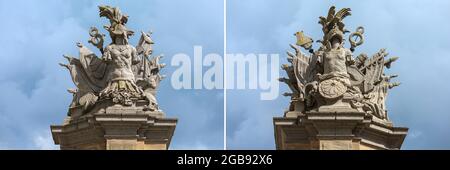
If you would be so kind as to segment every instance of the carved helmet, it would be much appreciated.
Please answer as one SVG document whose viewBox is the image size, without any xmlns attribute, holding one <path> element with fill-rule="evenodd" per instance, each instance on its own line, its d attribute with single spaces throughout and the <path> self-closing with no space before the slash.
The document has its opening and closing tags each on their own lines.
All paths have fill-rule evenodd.
<svg viewBox="0 0 450 170">
<path fill-rule="evenodd" d="M 128 20 L 128 16 L 122 14 L 120 10 L 118 8 L 107 6 L 99 6 L 99 13 L 100 17 L 105 17 L 109 19 L 111 25 L 105 25 L 104 28 L 109 31 L 111 38 L 114 40 L 116 36 L 122 36 L 126 39 L 134 34 L 134 32 L 125 27 L 125 23 L 126 24 Z"/>
<path fill-rule="evenodd" d="M 344 8 L 340 10 L 337 12 L 335 12 L 335 6 L 331 6 L 329 10 L 327 17 L 319 17 L 319 24 L 321 24 L 323 28 L 322 28 L 324 35 L 322 43 L 325 45 L 331 41 L 335 38 L 339 38 L 337 39 L 342 43 L 344 38 L 344 34 L 349 31 L 344 28 L 345 24 L 341 21 L 347 16 L 351 15 L 350 10 L 351 12 L 350 8 Z"/>
</svg>

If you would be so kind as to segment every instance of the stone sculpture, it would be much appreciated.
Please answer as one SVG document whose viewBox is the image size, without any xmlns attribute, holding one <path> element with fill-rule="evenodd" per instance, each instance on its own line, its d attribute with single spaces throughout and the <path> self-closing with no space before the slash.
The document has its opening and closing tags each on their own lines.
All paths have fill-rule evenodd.
<svg viewBox="0 0 450 170">
<path fill-rule="evenodd" d="M 153 51 L 152 46 L 154 43 L 150 37 L 151 33 L 141 32 L 141 36 L 137 46 L 130 45 L 128 39 L 135 33 L 125 26 L 128 20 L 128 16 L 122 14 L 118 8 L 107 6 L 99 6 L 100 17 L 104 17 L 110 20 L 110 25 L 103 26 L 108 32 L 112 42 L 104 47 L 105 35 L 100 33 L 97 28 L 92 27 L 89 32 L 90 38 L 88 42 L 95 46 L 101 52 L 101 58 L 81 43 L 77 43 L 79 50 L 79 58 L 63 55 L 68 60 L 68 64 L 60 64 L 68 69 L 71 75 L 73 81 L 77 88 L 67 90 L 73 94 L 73 99 L 68 112 L 69 120 L 83 116 L 90 112 L 103 113 L 108 106 L 129 107 L 139 112 L 160 112 L 156 98 L 156 92 L 160 82 L 165 77 L 160 74 L 160 70 L 166 65 L 158 63 L 162 56 L 152 56 Z"/>
<path fill-rule="evenodd" d="M 369 58 L 367 54 L 362 53 L 354 57 L 353 53 L 356 47 L 361 45 L 364 40 L 364 27 L 358 27 L 355 32 L 349 34 L 350 48 L 344 47 L 345 34 L 350 32 L 345 27 L 343 19 L 351 14 L 349 8 L 344 8 L 336 12 L 334 5 L 329 10 L 328 15 L 320 18 L 319 22 L 322 26 L 323 35 L 322 40 L 316 41 L 320 43 L 320 47 L 315 52 L 312 48 L 313 40 L 302 32 L 298 32 L 294 34 L 297 38 L 297 45 L 289 45 L 295 50 L 295 54 L 287 51 L 289 64 L 286 64 L 281 67 L 287 72 L 287 78 L 280 78 L 279 80 L 286 83 L 292 91 L 292 93 L 285 93 L 285 96 L 291 96 L 291 102 L 287 112 L 296 112 L 300 114 L 304 114 L 311 111 L 324 112 L 364 112 L 374 116 L 384 121 L 389 121 L 385 105 L 386 97 L 389 89 L 401 84 L 397 82 L 391 82 L 391 79 L 397 77 L 397 75 L 385 75 L 383 67 L 390 68 L 391 64 L 398 59 L 398 57 L 386 58 L 388 54 L 384 48 Z M 310 54 L 303 53 L 300 48 L 301 47 L 308 50 Z"/>
<path fill-rule="evenodd" d="M 60 64 L 68 69 L 76 88 L 67 90 L 74 95 L 68 110 L 68 115 L 62 125 L 51 125 L 50 127 L 54 142 L 63 150 L 93 149 L 98 150 L 168 150 L 179 119 L 166 117 L 164 112 L 160 109 L 155 96 L 160 83 L 164 76 L 160 74 L 161 69 L 166 66 L 160 62 L 162 56 L 153 56 L 153 41 L 150 36 L 152 33 L 141 32 L 141 36 L 136 46 L 130 45 L 129 38 L 135 33 L 126 27 L 128 16 L 124 15 L 117 7 L 99 6 L 99 16 L 109 19 L 109 25 L 103 26 L 108 32 L 111 42 L 105 46 L 106 36 L 94 27 L 90 28 L 89 33 L 90 37 L 88 42 L 97 48 L 99 57 L 86 46 L 80 43 L 76 43 L 79 49 L 79 58 L 63 55 L 68 60 L 68 64 Z"/>
</svg>

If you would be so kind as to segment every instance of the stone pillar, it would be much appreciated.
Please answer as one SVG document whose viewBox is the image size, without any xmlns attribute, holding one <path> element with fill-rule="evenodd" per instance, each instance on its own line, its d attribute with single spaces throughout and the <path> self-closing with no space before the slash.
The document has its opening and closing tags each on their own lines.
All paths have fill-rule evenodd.
<svg viewBox="0 0 450 170">
<path fill-rule="evenodd" d="M 273 119 L 276 145 L 277 150 L 359 150 L 400 149 L 403 142 L 407 134 L 408 128 L 402 127 L 395 127 L 389 122 L 382 120 L 363 112 L 307 112 L 303 114 L 287 113 L 285 117 L 276 117 Z"/>
<path fill-rule="evenodd" d="M 115 113 L 117 114 L 97 114 L 99 113 L 70 121 L 63 125 L 52 125 L 51 130 L 55 144 L 59 144 L 62 150 L 78 149 L 87 150 L 91 149 L 102 150 L 168 150 L 178 119 L 158 117 L 147 114 L 138 113 L 132 114 L 129 113 L 125 114 Z"/>
</svg>

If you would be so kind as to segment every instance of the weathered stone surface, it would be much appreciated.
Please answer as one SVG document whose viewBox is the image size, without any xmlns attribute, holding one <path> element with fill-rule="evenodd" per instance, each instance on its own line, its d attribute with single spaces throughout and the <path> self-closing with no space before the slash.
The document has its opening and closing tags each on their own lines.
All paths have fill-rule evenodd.
<svg viewBox="0 0 450 170">
<path fill-rule="evenodd" d="M 298 149 L 307 150 L 314 149 L 333 150 L 337 149 L 342 150 L 383 149 L 400 149 L 404 139 L 406 137 L 408 128 L 396 127 L 375 121 L 372 115 L 363 112 L 347 113 L 326 113 L 316 112 L 307 114 L 296 118 L 292 117 L 274 117 L 274 130 L 277 149 L 285 150 L 288 149 Z"/>
<path fill-rule="evenodd" d="M 158 63 L 162 56 L 151 56 L 154 42 L 150 37 L 150 33 L 141 32 L 141 37 L 136 47 L 129 44 L 128 39 L 135 33 L 124 26 L 128 21 L 128 16 L 122 14 L 118 8 L 107 6 L 99 6 L 100 17 L 108 18 L 110 25 L 104 26 L 112 41 L 108 46 L 103 46 L 105 34 L 101 34 L 97 28 L 93 27 L 89 31 L 90 38 L 89 42 L 99 50 L 102 56 L 100 58 L 83 44 L 77 43 L 79 50 L 79 58 L 63 56 L 69 60 L 69 64 L 60 64 L 68 69 L 77 88 L 67 90 L 74 95 L 68 110 L 68 116 L 64 121 L 63 125 L 58 125 L 51 126 L 53 138 L 56 144 L 60 144 L 61 149 L 168 149 L 177 121 L 176 119 L 165 118 L 165 114 L 159 107 L 156 100 L 156 91 L 163 76 L 159 74 L 161 69 L 166 65 Z"/>
<path fill-rule="evenodd" d="M 326 17 L 320 17 L 319 23 L 322 25 L 323 37 L 319 42 L 319 47 L 316 51 L 312 47 L 312 39 L 301 32 L 296 32 L 297 41 L 297 45 L 291 44 L 290 46 L 295 50 L 295 54 L 288 51 L 288 60 L 290 64 L 286 64 L 281 67 L 286 71 L 288 77 L 278 79 L 282 82 L 285 82 L 293 92 L 284 94 L 291 97 L 290 107 L 286 112 L 304 112 L 309 111 L 332 112 L 367 112 L 389 123 L 385 105 L 388 90 L 399 85 L 397 82 L 391 83 L 391 79 L 397 77 L 397 75 L 385 75 L 383 67 L 390 68 L 391 64 L 399 58 L 396 57 L 385 59 L 388 54 L 383 48 L 369 59 L 366 54 L 362 53 L 355 57 L 353 52 L 357 46 L 362 45 L 364 38 L 364 27 L 358 27 L 355 32 L 349 34 L 350 48 L 344 47 L 345 33 L 349 32 L 344 26 L 343 19 L 350 15 L 350 8 L 344 8 L 336 12 L 334 5 Z M 303 53 L 301 47 L 305 48 L 310 54 Z"/>
<path fill-rule="evenodd" d="M 55 143 L 61 145 L 61 149 L 114 149 L 166 149 L 169 147 L 176 125 L 177 121 L 176 119 L 158 118 L 146 115 L 136 115 L 132 116 L 128 115 L 94 115 L 91 117 L 77 120 L 65 125 L 59 126 L 51 126 L 52 135 Z"/>
<path fill-rule="evenodd" d="M 396 82 L 390 83 L 391 79 L 398 75 L 384 75 L 384 67 L 390 68 L 392 63 L 399 57 L 384 59 L 389 54 L 383 49 L 369 58 L 363 53 L 354 58 L 353 53 L 355 48 L 364 42 L 364 27 L 359 27 L 349 35 L 350 48 L 344 48 L 344 36 L 347 31 L 343 19 L 350 15 L 350 8 L 344 8 L 338 11 L 332 5 L 326 17 L 320 17 L 318 23 L 322 25 L 323 37 L 318 41 L 320 46 L 316 51 L 312 47 L 314 41 L 302 32 L 296 32 L 297 45 L 289 45 L 294 49 L 296 54 L 287 51 L 289 64 L 285 64 L 281 67 L 286 71 L 288 77 L 278 79 L 287 84 L 293 92 L 284 94 L 291 97 L 290 105 L 282 118 L 274 118 L 275 137 L 277 149 L 317 149 L 332 150 L 336 149 L 343 150 L 368 149 L 399 149 L 409 129 L 400 127 L 394 127 L 392 123 L 388 118 L 385 102 L 388 90 L 400 84 Z M 301 48 L 307 49 L 310 54 L 302 53 Z"/>
<path fill-rule="evenodd" d="M 79 57 L 77 58 L 64 55 L 68 60 L 69 64 L 60 64 L 68 69 L 74 83 L 78 89 L 69 89 L 69 93 L 73 93 L 73 99 L 68 113 L 72 118 L 90 112 L 100 102 L 107 100 L 114 104 L 125 106 L 135 106 L 139 104 L 141 110 L 148 111 L 158 111 L 159 109 L 156 99 L 156 91 L 160 83 L 164 76 L 160 75 L 160 70 L 166 65 L 158 63 L 162 56 L 150 56 L 153 52 L 153 41 L 150 37 L 150 33 L 141 32 L 141 37 L 136 47 L 129 44 L 128 40 L 134 33 L 125 26 L 128 20 L 128 16 L 122 14 L 118 8 L 107 6 L 99 6 L 100 17 L 104 17 L 109 19 L 111 25 L 106 25 L 105 28 L 109 33 L 112 42 L 104 48 L 103 44 L 105 35 L 100 33 L 97 28 L 92 27 L 89 33 L 91 37 L 89 42 L 100 50 L 101 57 L 97 57 L 93 52 L 81 43 L 77 43 L 79 50 Z"/>
</svg>

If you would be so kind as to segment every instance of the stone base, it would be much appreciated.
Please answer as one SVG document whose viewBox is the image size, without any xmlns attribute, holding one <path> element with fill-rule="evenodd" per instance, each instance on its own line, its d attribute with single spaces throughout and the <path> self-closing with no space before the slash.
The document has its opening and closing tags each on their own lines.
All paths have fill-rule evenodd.
<svg viewBox="0 0 450 170">
<path fill-rule="evenodd" d="M 344 112 L 340 113 L 332 112 L 308 112 L 297 117 L 274 117 L 274 127 L 276 146 L 278 150 L 362 150 L 400 149 L 403 142 L 407 134 L 408 128 L 400 127 L 393 127 L 392 123 L 377 119 L 365 113 L 359 112 Z"/>
<path fill-rule="evenodd" d="M 164 150 L 168 149 L 177 123 L 177 119 L 165 118 L 159 118 L 146 114 L 96 114 L 77 119 L 68 121 L 63 125 L 52 125 L 51 130 L 54 142 L 60 145 L 61 150 L 75 149 L 90 150 L 88 149 L 105 150 Z"/>
</svg>

